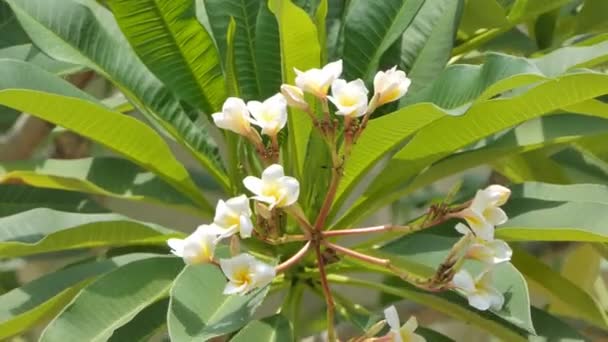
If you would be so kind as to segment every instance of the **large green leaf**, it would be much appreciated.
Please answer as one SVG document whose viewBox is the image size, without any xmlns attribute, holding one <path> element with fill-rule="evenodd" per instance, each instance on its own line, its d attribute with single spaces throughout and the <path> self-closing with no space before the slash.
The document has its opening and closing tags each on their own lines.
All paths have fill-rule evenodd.
<svg viewBox="0 0 608 342">
<path fill-rule="evenodd" d="M 318 68 L 320 64 L 320 46 L 318 41 L 317 30 L 313 22 L 306 12 L 288 0 L 268 0 L 269 8 L 274 14 L 278 22 L 282 68 L 282 78 L 284 83 L 294 84 L 295 78 L 294 68 L 305 70 L 312 68 Z M 312 127 L 312 123 L 309 117 L 302 111 L 291 109 L 288 122 L 289 138 L 289 151 L 297 176 L 303 173 L 304 164 L 309 137 Z"/>
<path fill-rule="evenodd" d="M 496 229 L 496 235 L 504 240 L 521 241 L 576 241 L 599 242 L 608 242 L 608 230 L 604 223 L 608 215 L 608 205 L 599 203 L 548 201 L 520 198 L 512 201 L 504 208 L 510 217 L 506 224 Z"/>
<path fill-rule="evenodd" d="M 171 257 L 155 257 L 129 263 L 101 277 L 83 289 L 65 309 L 62 313 L 49 324 L 40 337 L 40 341 L 64 341 L 68 340 L 83 341 L 106 341 L 116 329 L 128 322 L 146 307 L 167 296 L 174 279 L 181 270 L 183 263 L 182 259 Z"/>
<path fill-rule="evenodd" d="M 565 322 L 543 310 L 533 307 L 532 308 L 532 317 L 534 325 L 535 326 L 537 335 L 529 337 L 529 341 L 537 342 L 556 341 L 584 341 L 588 340 L 575 329 Z"/>
<path fill-rule="evenodd" d="M 194 0 L 112 0 L 107 2 L 124 34 L 144 64 L 177 95 L 208 114 L 214 113 L 220 109 L 226 96 L 219 55 L 211 37 L 196 17 Z"/>
<path fill-rule="evenodd" d="M 177 233 L 153 224 L 140 222 L 115 214 L 90 214 L 68 213 L 41 208 L 6 217 L 0 218 L 0 257 L 13 257 L 61 250 L 87 248 L 102 246 L 114 246 L 156 244 L 163 244 L 170 235 L 178 235 Z"/>
<path fill-rule="evenodd" d="M 531 60 L 510 56 L 494 54 L 489 55 L 485 64 L 481 66 L 465 65 L 458 65 L 448 68 L 437 80 L 414 96 L 407 98 L 407 103 L 430 102 L 448 110 L 445 114 L 461 113 L 469 107 L 462 106 L 475 99 L 478 108 L 473 107 L 468 111 L 483 111 L 487 99 L 511 89 L 535 83 L 560 74 L 572 67 L 585 63 L 591 63 L 608 56 L 608 42 L 602 42 L 592 46 L 560 49 L 546 56 Z M 411 134 L 440 117 L 442 112 L 438 108 L 423 104 L 415 106 L 405 107 L 396 112 L 371 121 L 352 154 L 346 165 L 343 178 L 338 190 L 333 213 L 339 208 L 356 184 L 381 157 L 403 142 Z M 419 126 L 413 126 L 414 131 L 407 133 L 410 126 L 387 118 L 398 113 L 403 119 L 392 117 L 396 119 L 420 122 Z M 395 177 L 401 176 L 399 169 L 393 168 Z M 401 130 L 398 134 L 392 135 L 393 130 Z M 504 109 L 509 108 L 509 104 L 505 103 Z M 445 120 L 454 120 L 454 118 L 445 118 Z"/>
<path fill-rule="evenodd" d="M 607 319 L 606 314 L 600 304 L 592 297 L 582 289 L 524 250 L 515 248 L 512 261 L 515 267 L 524 274 L 528 282 L 532 281 L 536 285 L 547 295 L 551 298 L 552 303 L 558 303 L 563 305 L 570 312 L 574 312 L 576 317 L 581 317 L 601 327 L 606 327 Z"/>
<path fill-rule="evenodd" d="M 194 204 L 162 180 L 150 172 L 146 172 L 136 165 L 124 159 L 112 157 L 98 157 L 72 160 L 49 159 L 43 160 L 6 163 L 0 165 L 0 183 L 9 183 L 18 182 L 38 187 L 75 191 L 130 200 L 164 204 L 168 205 L 200 215 Z"/>
<path fill-rule="evenodd" d="M 8 0 L 19 20 L 38 48 L 58 60 L 89 67 L 111 80 L 141 111 L 152 122 L 158 124 L 179 142 L 183 144 L 224 188 L 228 188 L 227 180 L 219 161 L 216 145 L 210 144 L 208 134 L 194 124 L 180 104 L 158 79 L 153 76 L 139 60 L 117 29 L 111 15 L 102 7 L 94 2 L 86 2 L 86 6 L 74 0 Z"/>
<path fill-rule="evenodd" d="M 365 80 L 371 80 L 373 73 L 377 70 L 380 59 L 390 46 L 398 40 L 417 14 L 424 2 L 423 0 L 409 0 L 375 1 L 355 0 L 350 3 L 346 17 L 344 32 L 344 74 L 347 79 L 361 78 Z"/>
<path fill-rule="evenodd" d="M 54 74 L 61 75 L 66 75 L 74 73 L 83 69 L 83 67 L 64 62 L 58 61 L 53 59 L 41 52 L 38 48 L 31 44 L 21 44 L 0 49 L 0 59 L 12 59 L 24 61 L 40 67 Z"/>
<path fill-rule="evenodd" d="M 421 89 L 425 88 L 430 83 L 440 74 L 450 57 L 459 20 L 463 1 L 459 0 L 442 0 L 438 1 L 426 1 L 422 6 L 412 22 L 402 35 L 401 48 L 400 68 L 408 73 L 408 77 L 412 80 L 407 96 L 411 96 Z"/>
<path fill-rule="evenodd" d="M 534 182 L 529 182 L 510 186 L 512 193 L 511 197 L 515 199 L 523 198 L 558 202 L 566 201 L 573 202 L 608 204 L 608 186 L 595 184 L 584 184 L 562 185 Z"/>
<path fill-rule="evenodd" d="M 209 213 L 213 212 L 213 208 L 206 201 L 182 164 L 174 157 L 172 152 L 163 139 L 150 128 L 136 119 L 106 109 L 91 102 L 75 98 L 22 89 L 9 89 L 0 91 L 0 104 L 23 111 L 76 132 L 97 142 L 124 156 L 143 167 L 152 171 L 194 200 L 200 206 Z"/>
<path fill-rule="evenodd" d="M 406 236 L 383 246 L 379 250 L 383 256 L 390 257 L 397 265 L 402 267 L 407 271 L 423 276 L 430 276 L 445 258 L 454 244 L 458 241 L 458 237 L 447 237 L 429 234 L 415 234 L 410 236 Z M 509 263 L 498 264 L 493 272 L 494 280 L 494 286 L 508 298 L 504 306 L 496 315 L 527 331 L 533 332 L 534 330 L 531 320 L 529 295 L 526 282 L 521 274 Z M 475 271 L 480 268 L 472 267 Z M 478 266 L 465 264 L 465 266 Z"/>
<path fill-rule="evenodd" d="M 342 226 L 350 224 L 376 208 L 371 202 L 381 199 L 380 203 L 389 203 L 400 196 L 400 191 L 394 190 L 405 183 L 429 165 L 478 140 L 520 123 L 549 114 L 556 110 L 580 103 L 584 107 L 596 107 L 595 103 L 589 100 L 601 95 L 608 93 L 608 79 L 607 75 L 591 72 L 568 74 L 542 83 L 520 95 L 506 98 L 486 100 L 474 103 L 463 116 L 445 116 L 422 129 L 404 148 L 394 155 L 382 173 L 348 211 L 338 225 Z M 595 116 L 608 117 L 608 112 L 593 111 L 585 114 Z M 401 110 L 405 112 L 421 105 L 414 105 Z M 577 113 L 583 112 L 576 109 Z"/>
<path fill-rule="evenodd" d="M 294 341 L 293 332 L 289 320 L 284 316 L 278 314 L 259 320 L 251 321 L 230 340 L 232 342 L 249 342 L 254 341 L 277 342 L 285 342 Z"/>
<path fill-rule="evenodd" d="M 234 56 L 238 63 L 235 63 L 236 76 L 240 89 L 240 96 L 246 100 L 261 100 L 261 93 L 263 76 L 258 68 L 262 63 L 262 61 L 258 61 L 256 51 L 256 23 L 260 9 L 260 5 L 265 6 L 264 1 L 256 0 L 206 0 L 205 5 L 210 22 L 220 53 L 224 58 L 228 55 L 226 40 L 230 18 L 234 19 L 236 26 L 234 34 L 233 50 Z"/>
<path fill-rule="evenodd" d="M 262 302 L 268 291 L 268 287 L 255 290 L 245 296 L 227 296 L 223 294 L 226 281 L 222 272 L 212 265 L 195 265 L 186 267 L 176 280 L 171 290 L 171 298 L 168 319 L 169 334 L 173 341 L 181 341 L 204 340 L 232 332 L 244 326 L 251 318 L 257 308 Z"/>
<path fill-rule="evenodd" d="M 85 263 L 57 271 L 40 277 L 20 287 L 8 292 L 0 297 L 0 339 L 4 339 L 30 328 L 36 323 L 54 316 L 77 295 L 80 290 L 90 282 L 90 278 L 106 273 L 128 263 L 151 256 L 142 254 L 133 254 L 90 263 Z"/>
<path fill-rule="evenodd" d="M 0 217 L 8 216 L 32 209 L 41 208 L 48 208 L 68 212 L 91 213 L 96 213 L 107 212 L 107 209 L 102 207 L 86 195 L 78 193 L 60 190 L 36 188 L 23 185 L 13 184 L 0 184 Z"/>
<path fill-rule="evenodd" d="M 506 157 L 520 153 L 542 149 L 553 149 L 562 147 L 574 142 L 585 141 L 590 138 L 601 137 L 607 138 L 608 120 L 591 117 L 584 117 L 577 115 L 556 115 L 541 118 L 537 120 L 529 121 L 519 126 L 495 139 L 489 139 L 475 148 L 454 154 L 434 164 L 412 180 L 400 194 L 405 195 L 430 184 L 447 176 Z"/>
<path fill-rule="evenodd" d="M 114 332 L 108 342 L 144 342 L 148 341 L 166 325 L 166 319 L 169 301 L 169 299 L 167 298 L 158 301 L 145 308 L 135 316 L 132 320 L 116 330 Z"/>
<path fill-rule="evenodd" d="M 255 31 L 255 53 L 258 64 L 258 76 L 260 80 L 260 97 L 264 99 L 276 94 L 282 82 L 282 77 L 280 36 L 277 20 L 270 10 L 265 0 L 260 6 Z"/>
</svg>

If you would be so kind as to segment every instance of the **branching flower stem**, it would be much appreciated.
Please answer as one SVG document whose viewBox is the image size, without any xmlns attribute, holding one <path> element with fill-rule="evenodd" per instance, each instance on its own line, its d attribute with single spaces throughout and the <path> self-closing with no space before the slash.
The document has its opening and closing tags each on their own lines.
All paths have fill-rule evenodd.
<svg viewBox="0 0 608 342">
<path fill-rule="evenodd" d="M 326 302 L 328 334 L 328 342 L 336 342 L 336 336 L 334 324 L 334 313 L 335 305 L 329 285 L 325 269 L 324 260 L 323 256 L 321 252 L 320 244 L 316 243 L 315 246 L 315 251 L 318 263 L 318 266 L 320 275 L 320 279 Z"/>
<path fill-rule="evenodd" d="M 298 263 L 307 253 L 311 246 L 311 241 L 308 241 L 300 250 L 287 260 L 280 264 L 275 268 L 276 274 L 281 273 Z"/>
</svg>

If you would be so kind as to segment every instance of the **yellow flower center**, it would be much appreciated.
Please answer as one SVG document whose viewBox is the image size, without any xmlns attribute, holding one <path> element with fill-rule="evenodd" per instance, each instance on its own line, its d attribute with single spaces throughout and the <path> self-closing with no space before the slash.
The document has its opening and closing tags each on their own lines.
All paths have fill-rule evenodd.
<svg viewBox="0 0 608 342">
<path fill-rule="evenodd" d="M 391 102 L 395 100 L 399 97 L 399 89 L 397 88 L 395 88 L 385 93 L 383 93 L 379 100 L 379 103 L 386 103 Z"/>
<path fill-rule="evenodd" d="M 267 197 L 271 197 L 275 199 L 275 202 L 276 200 L 279 205 L 278 201 L 283 197 L 282 194 L 281 188 L 278 183 L 273 182 L 272 183 L 266 184 L 266 185 L 262 190 L 262 195 Z"/>
<path fill-rule="evenodd" d="M 208 245 L 206 244 L 202 244 L 201 247 L 200 251 L 192 261 L 195 264 L 205 263 L 209 262 L 212 258 L 211 251 Z"/>
<path fill-rule="evenodd" d="M 235 272 L 234 277 L 235 283 L 240 286 L 247 284 L 250 284 L 252 280 L 248 268 L 240 268 Z"/>
<path fill-rule="evenodd" d="M 342 106 L 349 107 L 353 106 L 357 104 L 357 98 L 352 96 L 348 96 L 348 95 L 346 96 L 341 96 L 339 100 L 339 101 Z"/>
</svg>

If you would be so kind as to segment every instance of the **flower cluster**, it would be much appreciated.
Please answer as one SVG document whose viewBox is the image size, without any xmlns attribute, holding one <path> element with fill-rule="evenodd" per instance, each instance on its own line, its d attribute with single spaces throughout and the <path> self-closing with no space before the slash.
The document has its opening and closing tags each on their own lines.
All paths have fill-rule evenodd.
<svg viewBox="0 0 608 342">
<path fill-rule="evenodd" d="M 227 200 L 219 200 L 217 204 L 213 223 L 199 226 L 196 231 L 184 239 L 171 239 L 167 241 L 172 253 L 184 259 L 185 263 L 190 264 L 215 263 L 214 254 L 217 245 L 221 240 L 238 235 L 243 239 L 251 237 L 254 230 L 254 225 L 251 218 L 252 214 L 248 196 L 241 195 Z M 270 283 L 275 275 L 274 267 L 256 259 L 250 254 L 243 253 L 228 259 L 219 259 L 219 266 L 229 281 L 225 289 L 224 294 L 244 294 L 257 287 L 262 287 Z M 254 194 L 252 199 L 269 204 L 270 208 L 289 206 L 297 201 L 299 194 L 299 183 L 295 178 L 284 175 L 283 167 L 275 163 L 263 171 L 261 178 L 249 176 L 243 180 L 244 186 Z"/>
<path fill-rule="evenodd" d="M 499 185 L 491 185 L 486 188 L 477 192 L 470 205 L 465 209 L 459 212 L 457 216 L 463 218 L 468 224 L 458 223 L 455 228 L 459 232 L 471 238 L 473 242 L 468 246 L 466 253 L 467 258 L 480 261 L 485 265 L 485 269 L 475 278 L 466 270 L 461 270 L 455 274 L 452 282 L 453 286 L 464 293 L 467 297 L 470 305 L 480 310 L 494 309 L 499 310 L 504 303 L 504 295 L 492 286 L 492 269 L 495 265 L 511 260 L 512 250 L 506 242 L 494 238 L 495 226 L 502 224 L 507 221 L 507 214 L 499 207 L 506 203 L 510 195 L 510 189 Z"/>
</svg>

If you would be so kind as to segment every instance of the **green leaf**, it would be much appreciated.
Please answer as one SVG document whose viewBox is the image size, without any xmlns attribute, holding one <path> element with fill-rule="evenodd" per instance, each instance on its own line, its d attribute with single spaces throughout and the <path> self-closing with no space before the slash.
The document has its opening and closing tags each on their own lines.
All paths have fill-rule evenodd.
<svg viewBox="0 0 608 342">
<path fill-rule="evenodd" d="M 469 36 L 474 35 L 479 29 L 486 29 L 497 28 L 510 25 L 506 17 L 506 11 L 499 3 L 494 0 L 467 0 L 464 7 L 462 20 L 460 24 L 459 29 Z"/>
<path fill-rule="evenodd" d="M 562 202 L 567 201 L 571 202 L 592 203 L 599 203 L 608 205 L 608 186 L 592 184 L 582 184 L 562 185 L 534 182 L 526 182 L 528 183 L 518 184 L 510 186 L 512 193 L 511 198 L 516 199 L 522 198 L 546 201 Z"/>
<path fill-rule="evenodd" d="M 154 303 L 144 309 L 135 316 L 132 320 L 116 330 L 114 332 L 108 341 L 111 342 L 143 342 L 150 341 L 150 338 L 161 329 L 166 326 L 166 319 L 169 299 L 165 298 Z"/>
<path fill-rule="evenodd" d="M 545 311 L 532 306 L 532 317 L 534 325 L 536 329 L 537 335 L 529 337 L 529 341 L 535 342 L 558 341 L 585 341 L 589 340 L 572 327 L 561 320 Z"/>
<path fill-rule="evenodd" d="M 65 309 L 62 313 L 49 324 L 40 337 L 40 341 L 64 341 L 68 340 L 87 341 L 106 341 L 116 329 L 128 322 L 146 307 L 167 296 L 174 279 L 181 270 L 183 263 L 181 259 L 173 257 L 154 257 L 130 263 L 103 276 L 84 288 Z"/>
<path fill-rule="evenodd" d="M 121 35 L 110 13 L 104 8 L 94 2 L 87 1 L 85 5 L 75 0 L 7 0 L 17 15 L 19 20 L 38 48 L 54 58 L 66 62 L 90 67 L 113 82 L 138 108 L 151 122 L 159 126 L 187 148 L 193 155 L 225 189 L 229 189 L 227 180 L 220 163 L 216 146 L 210 143 L 208 134 L 194 124 L 180 104 L 158 79 L 147 70 Z M 87 27 L 86 32 L 80 28 Z"/>
<path fill-rule="evenodd" d="M 0 296 L 0 338 L 3 339 L 27 330 L 39 322 L 53 317 L 78 294 L 83 287 L 90 283 L 90 278 L 106 273 L 131 262 L 151 256 L 143 254 L 132 254 L 106 260 L 82 264 L 60 270 L 40 277 L 20 287 Z"/>
<path fill-rule="evenodd" d="M 424 2 L 423 0 L 376 1 L 354 0 L 349 5 L 345 21 L 344 36 L 344 73 L 346 79 L 362 78 L 367 81 L 371 80 L 375 71 L 377 70 L 380 59 L 391 45 L 398 40 L 417 14 Z"/>
<path fill-rule="evenodd" d="M 226 282 L 224 275 L 217 267 L 210 265 L 197 265 L 186 267 L 176 280 L 171 290 L 171 298 L 168 319 L 169 334 L 173 341 L 205 340 L 232 332 L 244 326 L 252 317 L 255 311 L 267 294 L 269 287 L 255 290 L 245 296 L 225 296 L 223 292 Z"/>
<path fill-rule="evenodd" d="M 259 320 L 251 321 L 236 334 L 230 341 L 233 342 L 249 342 L 254 341 L 277 342 L 285 342 L 294 341 L 294 338 L 290 323 L 287 318 L 279 314 Z"/>
<path fill-rule="evenodd" d="M 421 276 L 431 276 L 448 254 L 453 245 L 457 242 L 458 237 L 449 237 L 427 234 L 415 234 L 403 237 L 379 248 L 382 256 L 390 257 L 396 264 L 405 270 Z M 534 328 L 531 321 L 530 310 L 530 303 L 527 285 L 522 275 L 509 262 L 495 266 L 493 273 L 494 278 L 493 282 L 495 287 L 504 294 L 506 299 L 505 304 L 501 310 L 494 314 L 529 332 L 533 332 Z M 480 270 L 477 264 L 465 264 L 465 268 Z"/>
<path fill-rule="evenodd" d="M 518 96 L 476 102 L 461 116 L 446 115 L 420 130 L 403 149 L 396 153 L 365 193 L 359 198 L 337 225 L 347 226 L 378 207 L 370 204 L 381 198 L 380 203 L 386 204 L 400 197 L 400 192 L 394 190 L 433 163 L 472 143 L 505 129 L 532 119 L 551 113 L 556 110 L 580 103 L 584 107 L 595 107 L 596 103 L 589 100 L 601 95 L 608 93 L 608 79 L 606 75 L 590 72 L 568 74 L 542 83 Z M 608 117 L 608 111 L 595 111 L 581 114 L 604 117 Z M 406 113 L 422 104 L 403 108 L 401 113 Z"/>
<path fill-rule="evenodd" d="M 509 221 L 496 230 L 496 236 L 504 240 L 519 241 L 574 241 L 597 242 L 608 242 L 608 230 L 604 223 L 608 214 L 608 205 L 597 203 L 550 201 L 543 201 L 523 198 L 519 198 L 509 202 L 505 209 L 509 216 Z"/>
<path fill-rule="evenodd" d="M 86 195 L 78 193 L 59 190 L 34 188 L 28 186 L 13 184 L 0 184 L 0 217 L 8 216 L 32 209 L 41 208 L 48 208 L 67 212 L 90 213 L 96 213 L 107 212 L 107 210 L 98 204 Z"/>
<path fill-rule="evenodd" d="M 75 98 L 22 89 L 0 90 L 0 104 L 23 111 L 76 132 L 83 136 L 87 137 L 124 156 L 143 167 L 152 171 L 194 200 L 200 206 L 209 213 L 213 213 L 213 208 L 209 205 L 198 189 L 181 163 L 175 159 L 172 152 L 163 139 L 150 128 L 136 119 L 109 110 L 90 102 Z"/>
<path fill-rule="evenodd" d="M 258 76 L 260 79 L 260 98 L 265 99 L 277 93 L 282 81 L 282 76 L 280 36 L 277 20 L 270 10 L 266 1 L 263 1 L 260 6 L 255 29 L 255 53 L 257 62 Z"/>
<path fill-rule="evenodd" d="M 236 29 L 234 33 L 233 51 L 234 57 L 238 62 L 234 64 L 236 78 L 240 88 L 240 96 L 246 100 L 261 100 L 261 93 L 263 77 L 258 68 L 262 61 L 258 61 L 256 53 L 256 23 L 258 16 L 260 6 L 265 1 L 255 0 L 206 0 L 205 6 L 216 41 L 221 55 L 226 59 L 228 55 L 227 36 L 228 29 L 231 17 L 236 22 Z M 227 70 L 228 66 L 224 68 Z"/>
<path fill-rule="evenodd" d="M 413 96 L 417 92 L 424 88 L 436 78 L 444 68 L 450 57 L 455 35 L 462 10 L 462 0 L 441 0 L 439 1 L 427 1 L 422 6 L 412 22 L 402 35 L 401 44 L 401 56 L 400 69 L 406 70 L 412 82 L 408 90 L 407 97 Z M 405 101 L 405 97 L 400 101 Z"/>
<path fill-rule="evenodd" d="M 320 46 L 318 41 L 317 30 L 314 24 L 306 12 L 295 5 L 289 0 L 268 0 L 269 8 L 274 14 L 278 23 L 279 32 L 283 83 L 294 84 L 295 76 L 294 68 L 305 70 L 312 68 L 318 68 L 320 64 Z M 303 172 L 308 141 L 312 126 L 310 118 L 302 111 L 290 109 L 290 114 L 288 122 L 290 155 L 292 161 L 295 166 L 295 175 L 300 176 Z"/>
<path fill-rule="evenodd" d="M 55 60 L 42 53 L 38 48 L 31 44 L 21 44 L 0 49 L 0 59 L 13 59 L 27 62 L 35 65 L 57 75 L 66 75 L 81 71 L 83 67 Z"/>
<path fill-rule="evenodd" d="M 515 248 L 512 258 L 512 262 L 517 269 L 525 276 L 527 281 L 532 283 L 551 299 L 552 307 L 556 304 L 568 309 L 568 311 L 574 313 L 574 317 L 579 317 L 587 320 L 592 323 L 601 327 L 605 327 L 607 320 L 606 314 L 596 300 L 583 290 L 572 282 L 555 271 L 535 257 L 529 254 L 523 249 Z M 579 263 L 578 267 L 581 268 Z"/>
<path fill-rule="evenodd" d="M 493 169 L 512 182 L 516 183 L 530 181 L 535 181 L 562 184 L 566 184 L 571 183 L 571 179 L 567 176 L 565 171 L 560 167 L 558 163 L 553 160 L 547 155 L 546 151 L 540 150 L 536 150 L 508 157 L 492 163 Z"/>
<path fill-rule="evenodd" d="M 90 214 L 68 213 L 41 208 L 32 210 L 11 216 L 0 218 L 0 257 L 14 257 L 55 251 L 71 249 L 88 248 L 103 246 L 145 245 L 152 244 L 162 244 L 172 235 L 179 235 L 174 232 L 153 224 L 136 221 L 117 214 Z"/>
<path fill-rule="evenodd" d="M 576 32 L 579 33 L 605 32 L 608 27 L 608 20 L 604 14 L 608 12 L 608 2 L 601 0 L 585 0 L 582 9 L 576 18 Z"/>
<path fill-rule="evenodd" d="M 150 172 L 146 172 L 136 165 L 124 159 L 112 157 L 99 157 L 71 160 L 50 159 L 15 162 L 0 164 L 0 183 L 23 183 L 31 186 L 64 190 L 75 191 L 136 201 L 165 204 L 200 216 L 200 212 L 193 203 L 162 180 Z"/>
<path fill-rule="evenodd" d="M 194 1 L 190 0 L 112 0 L 107 2 L 124 34 L 135 51 L 145 65 L 178 96 L 202 110 L 209 115 L 219 110 L 226 96 L 224 80 L 221 69 L 220 59 L 211 37 L 196 17 Z"/>
<path fill-rule="evenodd" d="M 488 139 L 487 143 L 482 143 L 475 148 L 454 154 L 434 164 L 415 178 L 399 193 L 403 196 L 409 194 L 447 176 L 466 170 L 470 168 L 492 162 L 501 158 L 529 151 L 546 148 L 557 148 L 575 142 L 584 141 L 590 138 L 601 137 L 607 138 L 608 120 L 592 117 L 585 117 L 577 115 L 553 115 L 526 122 L 495 139 Z"/>
</svg>

